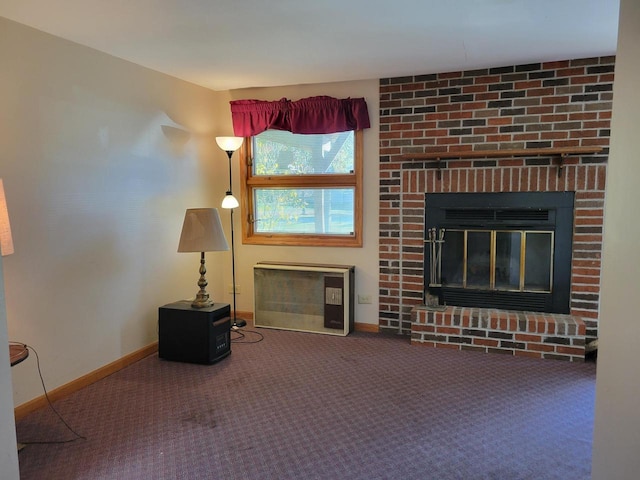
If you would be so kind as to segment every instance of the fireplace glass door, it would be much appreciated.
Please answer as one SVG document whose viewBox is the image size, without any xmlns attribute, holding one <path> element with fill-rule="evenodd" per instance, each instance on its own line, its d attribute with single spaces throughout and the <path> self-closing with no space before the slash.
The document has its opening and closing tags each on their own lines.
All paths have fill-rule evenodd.
<svg viewBox="0 0 640 480">
<path fill-rule="evenodd" d="M 444 286 L 488 290 L 499 290 L 519 292 L 552 292 L 553 254 L 554 235 L 552 231 L 453 229 L 452 229 L 446 231 L 442 255 L 442 282 Z"/>
</svg>

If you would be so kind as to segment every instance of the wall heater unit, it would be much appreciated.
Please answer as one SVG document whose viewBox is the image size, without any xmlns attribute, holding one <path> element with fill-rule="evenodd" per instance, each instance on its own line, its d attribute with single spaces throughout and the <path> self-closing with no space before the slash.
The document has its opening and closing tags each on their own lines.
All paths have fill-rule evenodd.
<svg viewBox="0 0 640 480">
<path fill-rule="evenodd" d="M 354 266 L 338 265 L 327 265 L 307 263 L 260 262 L 254 266 L 254 323 L 256 327 L 263 327 L 346 336 L 354 330 Z"/>
</svg>

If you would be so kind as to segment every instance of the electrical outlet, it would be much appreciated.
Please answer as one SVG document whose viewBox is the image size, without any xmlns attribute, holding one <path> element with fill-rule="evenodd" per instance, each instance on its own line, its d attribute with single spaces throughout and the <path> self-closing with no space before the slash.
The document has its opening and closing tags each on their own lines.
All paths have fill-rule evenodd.
<svg viewBox="0 0 640 480">
<path fill-rule="evenodd" d="M 228 284 L 228 292 L 229 294 L 233 294 L 234 292 L 233 286 L 232 284 Z M 236 294 L 240 294 L 241 293 L 241 289 L 239 285 L 236 284 L 235 288 L 235 292 Z"/>
<path fill-rule="evenodd" d="M 371 295 L 367 294 L 358 294 L 358 303 L 361 304 L 370 304 L 372 303 L 372 299 Z"/>
</svg>

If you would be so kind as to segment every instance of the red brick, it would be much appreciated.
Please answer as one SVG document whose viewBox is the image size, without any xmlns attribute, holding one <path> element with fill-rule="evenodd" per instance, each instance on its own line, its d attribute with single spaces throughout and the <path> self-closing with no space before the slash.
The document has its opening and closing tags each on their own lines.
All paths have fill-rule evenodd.
<svg viewBox="0 0 640 480">
<path fill-rule="evenodd" d="M 572 147 L 576 147 L 580 145 L 580 141 L 578 140 L 557 140 L 553 142 L 553 147 L 557 148 Z"/>
<path fill-rule="evenodd" d="M 460 138 L 458 137 L 446 137 L 442 138 L 438 138 L 435 143 L 438 145 L 446 145 L 459 144 L 460 142 Z"/>
<path fill-rule="evenodd" d="M 554 347 L 551 345 L 539 343 L 530 343 L 527 345 L 529 350 L 535 351 L 546 352 L 550 352 L 554 351 Z"/>
<path fill-rule="evenodd" d="M 487 123 L 489 124 L 487 125 L 509 125 L 513 123 L 513 121 L 512 117 L 499 117 L 497 118 L 489 118 Z"/>
<path fill-rule="evenodd" d="M 542 106 L 536 106 L 528 107 L 526 111 L 527 115 L 540 114 L 549 114 L 554 112 L 554 107 L 551 105 L 546 105 Z"/>
<path fill-rule="evenodd" d="M 494 75 L 490 76 L 480 76 L 475 78 L 475 84 L 499 83 L 500 81 L 500 76 L 498 75 Z"/>
<path fill-rule="evenodd" d="M 528 97 L 533 96 L 550 96 L 554 95 L 555 91 L 556 90 L 552 87 L 548 87 L 544 88 L 535 88 L 527 89 L 527 95 Z M 544 101 L 543 99 L 543 103 L 545 103 Z M 567 102 L 563 102 L 561 103 L 565 103 Z"/>
<path fill-rule="evenodd" d="M 441 334 L 460 335 L 461 331 L 461 329 L 460 328 L 450 327 L 446 327 L 442 326 L 436 328 L 436 333 Z"/>
<path fill-rule="evenodd" d="M 551 62 L 546 62 L 542 64 L 542 68 L 545 70 L 554 69 L 565 68 L 569 67 L 570 62 L 568 61 L 555 61 Z"/>
<path fill-rule="evenodd" d="M 461 110 L 461 104 L 459 103 L 456 103 L 452 104 L 445 104 L 437 105 L 435 109 L 439 112 L 448 112 Z"/>
<path fill-rule="evenodd" d="M 557 345 L 556 350 L 557 353 L 573 355 L 582 356 L 586 353 L 584 347 L 580 348 L 578 347 L 558 346 Z"/>
<path fill-rule="evenodd" d="M 401 90 L 404 91 L 413 91 L 424 90 L 425 86 L 424 82 L 420 82 L 422 83 L 402 84 L 401 86 Z"/>
<path fill-rule="evenodd" d="M 553 105 L 564 104 L 569 103 L 571 97 L 567 96 L 547 96 L 542 98 L 542 104 L 545 105 Z"/>
<path fill-rule="evenodd" d="M 471 93 L 475 93 L 486 92 L 488 88 L 489 87 L 485 84 L 481 84 L 477 85 L 467 85 L 462 87 L 462 93 L 464 94 Z"/>
<path fill-rule="evenodd" d="M 462 71 L 456 71 L 458 72 L 453 72 L 441 73 L 437 76 L 442 79 L 460 78 L 464 75 Z"/>
<path fill-rule="evenodd" d="M 429 333 L 435 333 L 436 329 L 435 327 L 431 325 L 427 325 L 419 324 L 414 323 L 412 326 L 412 331 L 426 332 Z"/>
<path fill-rule="evenodd" d="M 542 85 L 542 81 L 540 80 L 532 80 L 528 81 L 518 81 L 514 83 L 514 88 L 515 90 L 532 89 L 540 88 Z"/>
<path fill-rule="evenodd" d="M 561 69 L 557 71 L 557 75 L 558 77 L 569 76 L 576 76 L 583 75 L 585 71 L 585 67 L 573 67 L 575 68 L 571 68 Z"/>
<path fill-rule="evenodd" d="M 514 356 L 524 357 L 537 358 L 542 358 L 542 353 L 538 352 L 534 352 L 523 350 L 515 350 L 514 352 Z"/>
<path fill-rule="evenodd" d="M 565 139 L 569 136 L 569 132 L 565 131 L 546 131 L 544 132 L 540 132 L 540 136 L 541 140 L 552 140 Z"/>
<path fill-rule="evenodd" d="M 600 146 L 605 147 L 609 145 L 609 138 L 594 138 L 590 139 L 582 139 L 581 144 L 583 146 Z"/>
<path fill-rule="evenodd" d="M 568 115 L 565 113 L 556 113 L 552 115 L 541 115 L 540 117 L 540 121 L 541 123 L 545 123 L 566 122 L 568 119 Z"/>
<path fill-rule="evenodd" d="M 487 142 L 509 142 L 511 139 L 510 135 L 488 135 L 486 138 Z"/>
<path fill-rule="evenodd" d="M 451 152 L 455 152 L 472 151 L 473 147 L 473 145 L 466 144 L 468 145 L 454 145 L 449 148 L 450 153 Z"/>
<path fill-rule="evenodd" d="M 469 119 L 473 117 L 473 112 L 471 111 L 454 111 L 449 113 L 448 118 L 451 119 Z"/>
<path fill-rule="evenodd" d="M 432 113 L 426 113 L 425 116 L 425 121 L 432 121 L 445 120 L 449 117 L 447 113 L 440 113 L 434 112 Z"/>
<path fill-rule="evenodd" d="M 596 75 L 590 75 L 588 76 L 575 76 L 570 79 L 570 83 L 573 85 L 581 84 L 598 83 L 598 76 Z"/>
<path fill-rule="evenodd" d="M 499 128 L 496 126 L 491 126 L 489 127 L 474 127 L 473 130 L 473 134 L 476 135 L 496 134 L 499 132 Z"/>
<path fill-rule="evenodd" d="M 514 134 L 513 136 L 513 140 L 516 141 L 532 141 L 539 140 L 540 135 L 537 131 L 536 133 L 526 133 Z"/>
<path fill-rule="evenodd" d="M 524 334 L 515 334 L 515 339 L 516 341 L 529 342 L 534 342 L 538 343 L 542 342 L 542 338 L 540 335 Z"/>
</svg>

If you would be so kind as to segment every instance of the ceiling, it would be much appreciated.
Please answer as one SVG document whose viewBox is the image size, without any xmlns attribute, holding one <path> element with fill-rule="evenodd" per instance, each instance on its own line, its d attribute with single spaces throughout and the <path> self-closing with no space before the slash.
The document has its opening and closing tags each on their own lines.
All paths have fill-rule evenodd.
<svg viewBox="0 0 640 480">
<path fill-rule="evenodd" d="M 616 49 L 619 0 L 272 0 L 55 0 L 0 0 L 0 16 L 179 78 L 216 90 L 369 79 L 471 69 L 614 54 Z"/>
</svg>

